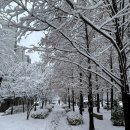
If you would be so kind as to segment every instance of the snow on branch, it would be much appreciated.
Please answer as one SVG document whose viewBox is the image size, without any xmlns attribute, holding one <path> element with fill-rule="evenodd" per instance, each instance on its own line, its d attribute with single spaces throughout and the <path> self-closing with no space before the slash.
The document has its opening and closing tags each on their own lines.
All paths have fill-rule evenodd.
<svg viewBox="0 0 130 130">
<path fill-rule="evenodd" d="M 104 31 L 103 31 L 97 26 L 93 23 L 86 17 L 82 14 L 80 12 L 79 15 L 83 21 L 89 25 L 98 32 L 106 38 L 111 41 L 111 42 L 116 49 L 119 54 L 120 54 L 120 50 L 116 42 L 113 38 L 114 37 L 112 37 L 107 33 Z"/>
<path fill-rule="evenodd" d="M 100 1 L 95 4 L 96 5 L 91 6 L 83 7 L 85 6 L 80 6 L 76 5 L 77 10 L 78 9 L 87 10 L 92 10 L 96 9 L 101 6 L 102 6 L 104 2 L 102 1 Z"/>
<path fill-rule="evenodd" d="M 100 25 L 99 29 L 100 29 L 105 25 L 113 20 L 113 19 L 125 16 L 129 14 L 130 14 L 130 11 L 127 12 L 126 8 L 127 10 L 130 5 L 130 3 L 126 5 L 122 10 L 118 11 L 118 13 L 113 16 L 111 17 L 113 18 L 110 18 L 107 20 L 101 25 Z M 123 12 L 126 10 L 126 13 L 124 13 Z M 123 14 L 121 14 L 122 12 Z"/>
<path fill-rule="evenodd" d="M 51 58 L 59 61 L 67 62 L 75 65 L 79 67 L 88 72 L 94 73 L 94 74 L 98 75 L 98 76 L 106 81 L 112 85 L 118 90 L 120 91 L 119 87 L 115 84 L 103 76 L 97 72 L 91 69 L 85 68 L 79 64 L 73 61 L 69 60 L 62 59 L 54 58 L 55 57 Z M 121 85 L 118 81 L 114 79 L 115 83 L 116 82 L 120 87 Z"/>
<path fill-rule="evenodd" d="M 74 45 L 74 47 L 79 53 L 88 58 L 91 60 L 101 68 L 108 76 L 114 78 L 115 80 L 115 78 L 119 80 L 120 82 L 121 79 L 113 74 L 113 73 L 109 71 L 99 63 L 95 60 L 97 59 L 91 58 L 93 57 L 88 54 L 86 54 L 83 52 L 78 48 L 77 47 L 73 41 L 73 39 L 72 39 L 60 30 L 57 30 L 72 44 L 73 47 Z M 57 27 L 53 25 L 52 24 L 47 22 L 49 25 L 55 29 L 57 29 Z M 115 40 L 111 37 L 109 38 L 112 38 L 112 40 Z M 115 43 L 116 45 L 115 41 L 113 41 Z M 106 35 L 105 33 L 104 35 Z M 109 37 L 109 35 L 107 36 Z"/>
</svg>

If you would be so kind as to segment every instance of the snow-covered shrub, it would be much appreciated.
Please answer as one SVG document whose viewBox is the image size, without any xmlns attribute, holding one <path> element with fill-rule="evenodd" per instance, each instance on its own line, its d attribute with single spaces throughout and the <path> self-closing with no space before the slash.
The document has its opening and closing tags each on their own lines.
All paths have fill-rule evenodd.
<svg viewBox="0 0 130 130">
<path fill-rule="evenodd" d="M 48 105 L 44 107 L 46 108 L 44 109 L 48 109 L 50 113 L 52 110 L 53 106 L 52 105 Z"/>
<path fill-rule="evenodd" d="M 33 111 L 31 115 L 32 118 L 37 119 L 45 119 L 49 113 L 49 110 L 47 109 L 40 109 L 37 111 Z"/>
<path fill-rule="evenodd" d="M 71 107 L 70 109 L 68 105 L 65 104 L 61 106 L 63 107 L 61 108 L 65 109 L 65 112 L 69 112 L 72 111 Z"/>
<path fill-rule="evenodd" d="M 13 114 L 14 114 L 18 113 L 23 112 L 23 105 L 19 105 L 17 106 L 13 106 Z M 12 113 L 11 112 L 12 107 L 10 107 L 5 111 L 4 115 L 8 115 Z M 24 106 L 24 111 L 28 110 L 27 109 L 27 106 L 25 104 Z"/>
<path fill-rule="evenodd" d="M 65 111 L 68 112 L 72 111 L 72 109 L 68 107 L 67 108 L 66 106 Z"/>
<path fill-rule="evenodd" d="M 69 106 L 65 104 L 61 106 L 63 107 L 62 108 L 64 109 L 69 107 Z"/>
<path fill-rule="evenodd" d="M 82 117 L 79 113 L 71 111 L 72 112 L 68 112 L 67 115 L 67 119 L 70 125 L 79 125 L 83 123 L 83 121 Z"/>
<path fill-rule="evenodd" d="M 118 101 L 114 101 L 114 107 L 112 111 L 112 118 L 111 119 L 114 126 L 123 126 L 124 124 L 124 117 L 123 108 L 116 102 Z"/>
</svg>

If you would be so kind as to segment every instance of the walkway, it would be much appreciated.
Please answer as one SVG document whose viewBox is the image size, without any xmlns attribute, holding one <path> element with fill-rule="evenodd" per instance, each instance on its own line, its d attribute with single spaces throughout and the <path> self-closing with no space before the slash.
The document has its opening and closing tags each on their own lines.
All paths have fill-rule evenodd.
<svg viewBox="0 0 130 130">
<path fill-rule="evenodd" d="M 45 119 L 34 119 L 30 117 L 30 119 L 28 120 L 26 120 L 26 111 L 25 113 L 21 113 L 12 115 L 2 116 L 0 114 L 0 129 L 3 130 L 71 130 L 70 126 L 68 125 L 67 124 L 66 117 L 64 111 L 61 107 L 60 105 L 55 105 L 55 106 L 52 111 L 53 112 L 50 112 L 48 117 Z"/>
<path fill-rule="evenodd" d="M 60 105 L 55 105 L 55 106 L 52 112 L 51 112 L 49 117 L 48 118 L 47 126 L 46 126 L 45 130 L 72 130 L 70 126 L 68 124 L 66 119 L 66 115 L 64 111 L 61 107 Z"/>
<path fill-rule="evenodd" d="M 72 126 L 68 125 L 66 118 L 66 115 L 64 111 L 60 105 L 55 105 L 55 106 L 52 111 L 46 119 L 34 119 L 30 117 L 30 119 L 28 120 L 26 120 L 26 111 L 25 113 L 13 114 L 15 115 L 1 116 L 0 114 L 0 129 L 3 130 L 89 130 L 89 121 L 88 112 L 89 111 L 85 110 L 83 118 L 84 118 L 84 123 L 82 125 L 76 126 Z M 104 116 L 104 120 L 98 120 L 94 118 L 95 126 L 96 130 L 124 130 L 124 127 L 117 127 L 113 126 L 110 120 L 110 111 L 102 110 L 102 112 Z"/>
</svg>

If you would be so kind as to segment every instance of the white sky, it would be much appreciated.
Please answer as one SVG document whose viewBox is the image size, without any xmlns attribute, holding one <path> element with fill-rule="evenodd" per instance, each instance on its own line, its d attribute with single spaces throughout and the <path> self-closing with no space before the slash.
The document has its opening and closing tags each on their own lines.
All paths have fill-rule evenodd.
<svg viewBox="0 0 130 130">
<path fill-rule="evenodd" d="M 34 32 L 30 34 L 27 38 L 23 37 L 20 42 L 21 47 L 22 46 L 31 47 L 31 45 L 37 45 L 37 44 L 40 40 L 42 36 L 43 38 L 44 34 L 43 32 Z M 37 52 L 33 52 L 35 53 L 25 53 L 30 56 L 31 60 L 32 63 L 40 61 L 40 60 L 39 56 Z"/>
</svg>

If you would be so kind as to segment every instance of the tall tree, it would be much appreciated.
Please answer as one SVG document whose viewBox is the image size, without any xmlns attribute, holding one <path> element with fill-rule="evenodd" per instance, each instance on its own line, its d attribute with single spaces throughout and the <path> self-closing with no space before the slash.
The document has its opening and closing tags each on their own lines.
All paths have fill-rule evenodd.
<svg viewBox="0 0 130 130">
<path fill-rule="evenodd" d="M 11 26 L 15 26 L 20 28 L 20 36 L 24 35 L 28 31 L 36 31 L 51 30 L 51 32 L 55 31 L 59 33 L 63 37 L 66 39 L 66 43 L 70 43 L 80 54 L 86 58 L 88 58 L 98 66 L 107 76 L 107 78 L 101 75 L 101 72 L 96 74 L 101 77 L 111 84 L 115 87 L 122 92 L 122 98 L 124 111 L 125 123 L 125 129 L 128 130 L 130 129 L 129 121 L 130 117 L 129 110 L 130 103 L 129 98 L 129 91 L 128 76 L 130 65 L 129 60 L 127 60 L 129 56 L 129 45 L 128 38 L 125 32 L 128 30 L 129 18 L 129 9 L 130 3 L 128 0 L 124 1 L 120 0 L 119 1 L 115 0 L 109 1 L 111 0 L 105 0 L 97 2 L 97 1 L 88 2 L 78 1 L 76 2 L 72 0 L 55 1 L 43 1 L 37 2 L 33 0 L 29 1 L 30 0 L 24 1 L 19 1 L 13 0 L 17 4 L 17 8 L 6 10 L 9 16 L 10 14 L 10 20 L 8 16 L 7 18 Z M 108 40 L 110 44 L 114 47 L 118 56 L 118 63 L 117 61 L 118 66 L 116 70 L 118 74 L 113 71 L 113 72 L 102 64 L 85 48 L 83 44 L 79 44 L 78 40 L 76 36 L 79 33 L 74 33 L 82 30 L 78 25 L 82 26 L 82 23 L 86 24 L 90 26 L 97 32 L 107 40 Z M 81 66 L 83 69 L 92 73 L 97 73 L 90 68 L 85 68 Z M 13 21 L 13 17 L 18 17 L 18 23 Z M 26 6 L 31 2 L 31 7 Z M 21 14 L 26 14 L 20 19 Z M 108 79 L 113 78 L 113 83 Z M 59 18 L 62 22 L 58 22 Z M 95 16 L 93 18 L 89 15 Z M 70 25 L 72 27 L 70 30 Z M 79 66 L 79 64 L 75 63 Z M 95 12 L 95 14 L 92 13 Z M 41 12 L 42 9 L 42 14 Z"/>
</svg>

